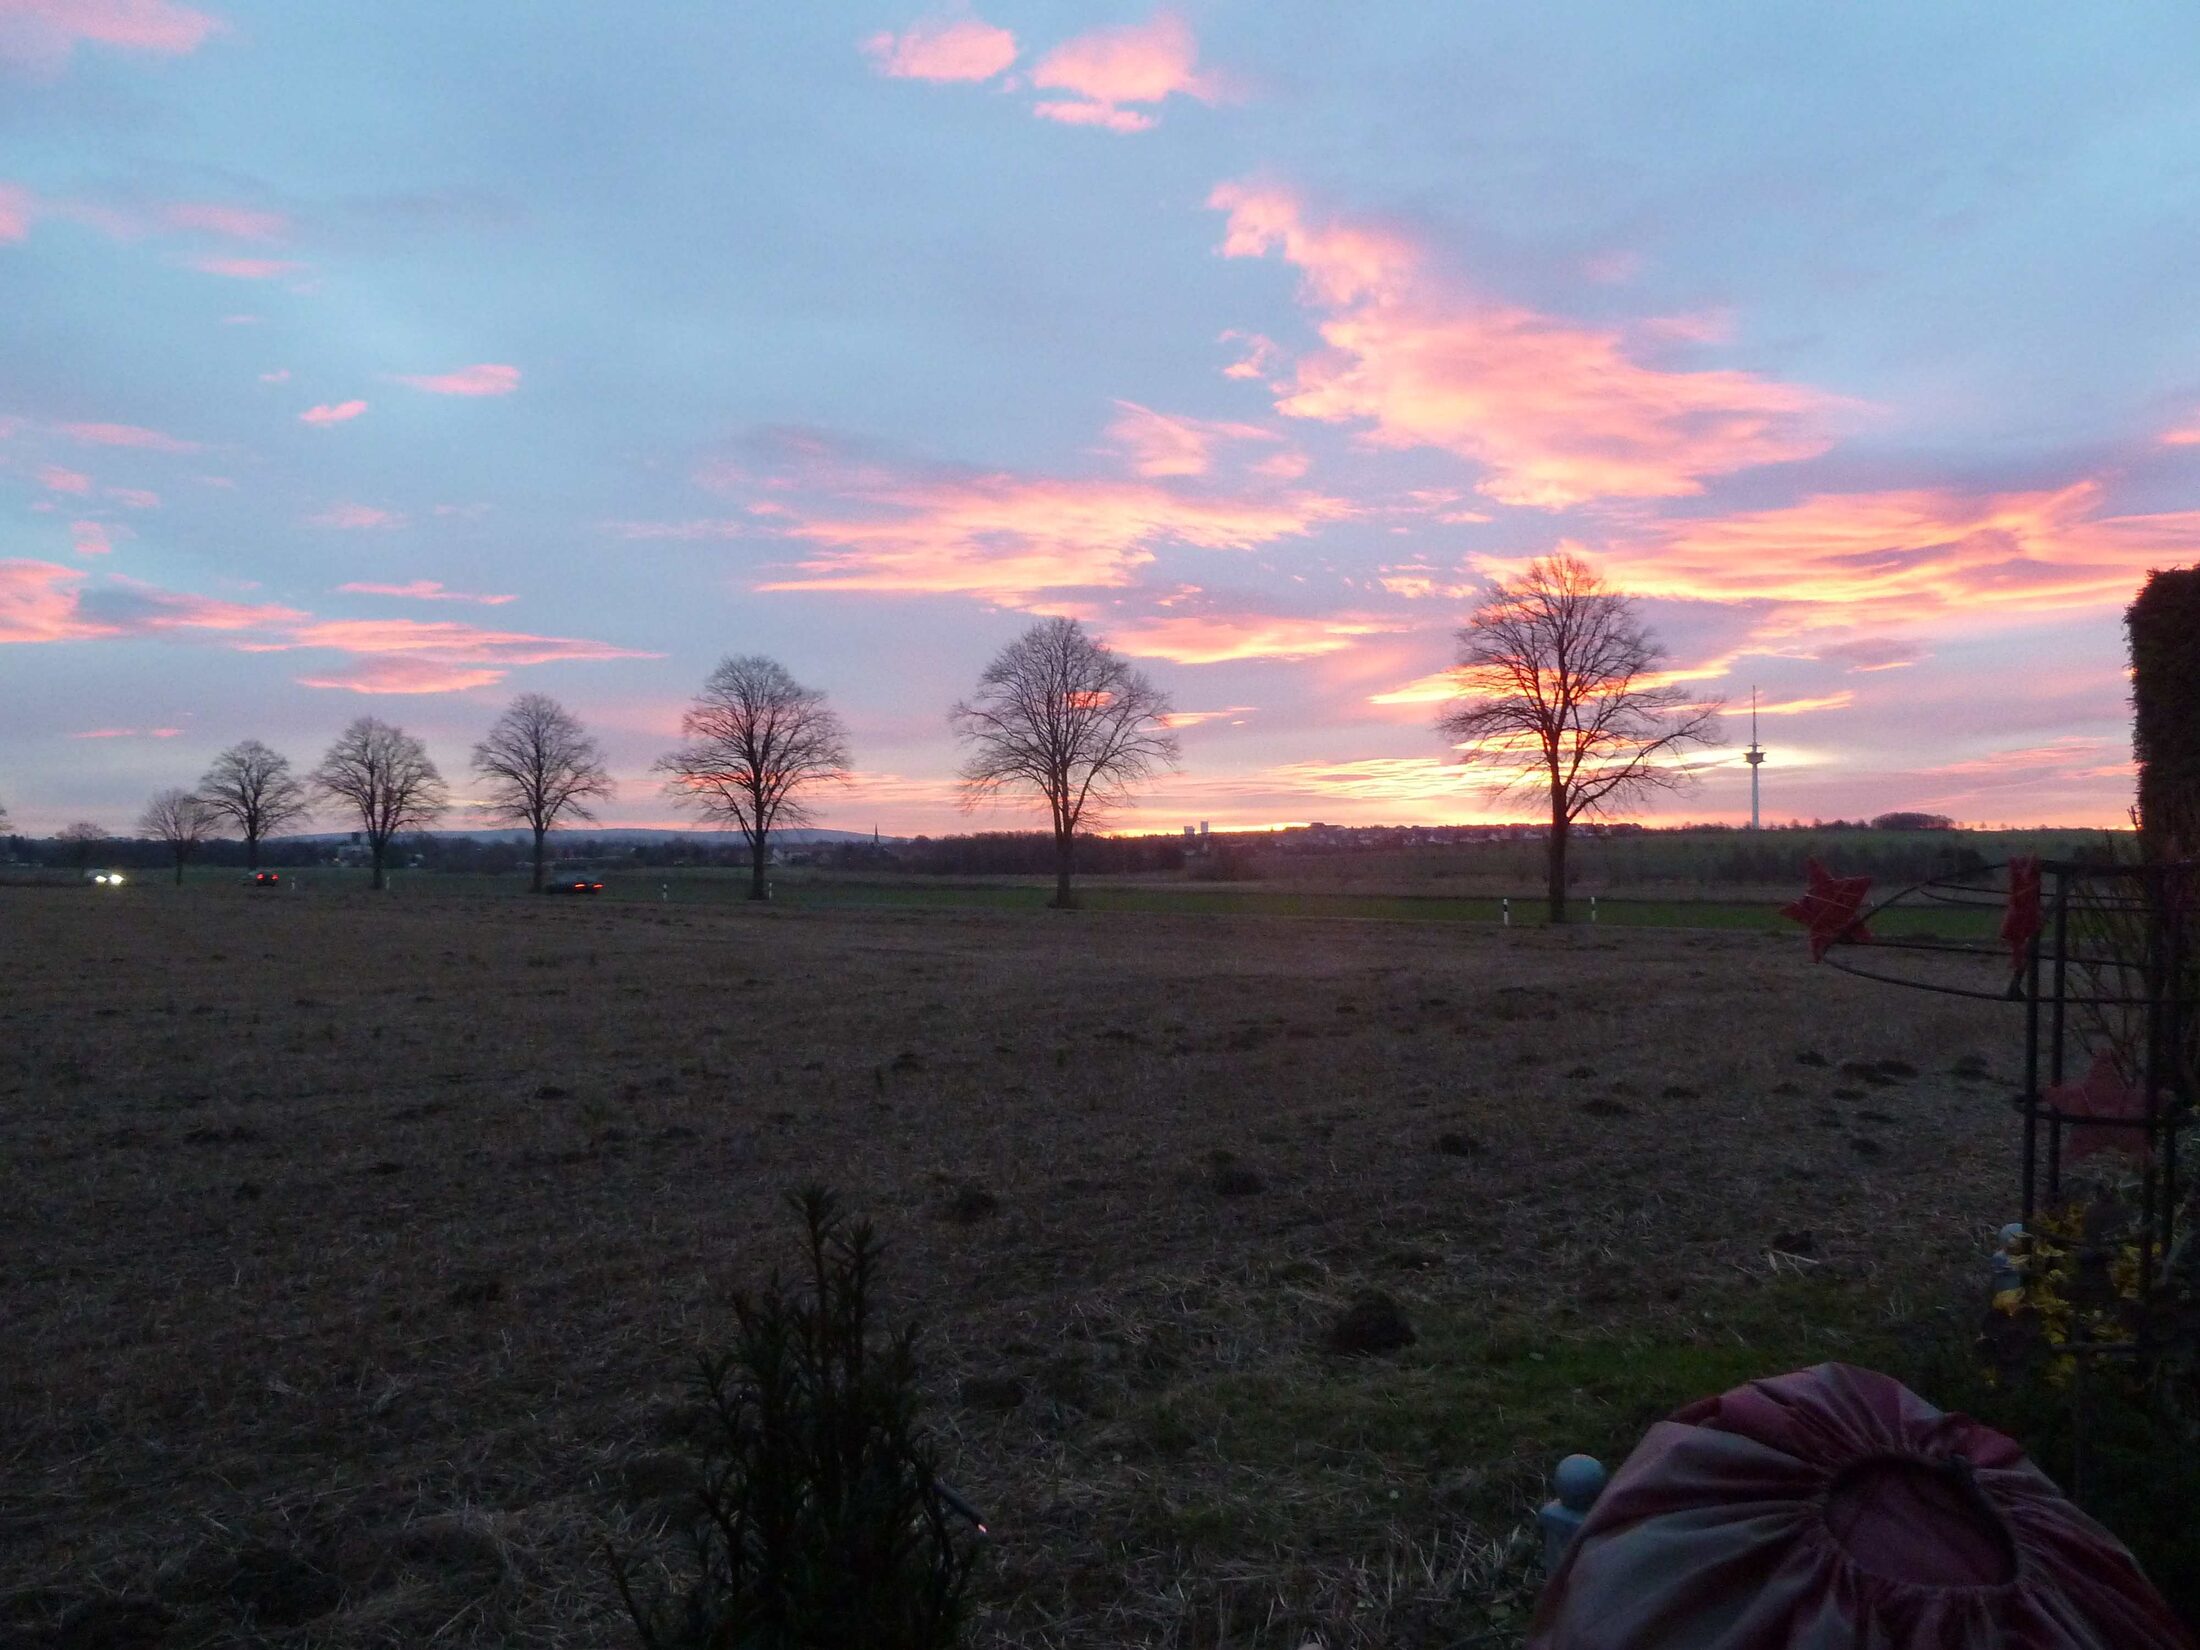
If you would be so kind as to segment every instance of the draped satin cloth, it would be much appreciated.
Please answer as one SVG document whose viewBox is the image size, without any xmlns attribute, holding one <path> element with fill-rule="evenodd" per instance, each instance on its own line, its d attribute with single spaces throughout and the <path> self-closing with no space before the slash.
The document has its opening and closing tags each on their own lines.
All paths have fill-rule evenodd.
<svg viewBox="0 0 2200 1650">
<path fill-rule="evenodd" d="M 1653 1427 L 1605 1489 L 1541 1600 L 1529 1639 L 1530 1650 L 2194 1650 L 2194 1643 L 2118 1541 L 2068 1501 L 2011 1439 L 1962 1415 L 1942 1413 L 1887 1376 L 1835 1362 L 1747 1385 L 1692 1405 Z"/>
</svg>

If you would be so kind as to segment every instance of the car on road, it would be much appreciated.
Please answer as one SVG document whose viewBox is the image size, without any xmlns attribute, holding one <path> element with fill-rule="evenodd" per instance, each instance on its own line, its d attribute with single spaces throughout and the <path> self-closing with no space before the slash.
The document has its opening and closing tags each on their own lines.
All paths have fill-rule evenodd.
<svg viewBox="0 0 2200 1650">
<path fill-rule="evenodd" d="M 259 888 L 281 887 L 280 873 L 272 871 L 262 870 L 251 873 L 246 880 L 248 886 Z"/>
<path fill-rule="evenodd" d="M 95 885 L 114 887 L 124 886 L 126 878 L 123 872 L 117 870 L 99 869 L 89 869 L 84 874 L 84 880 Z"/>
<path fill-rule="evenodd" d="M 562 895 L 591 895 L 600 894 L 604 888 L 603 882 L 585 877 L 561 877 L 546 881 L 543 891 L 547 894 Z"/>
</svg>

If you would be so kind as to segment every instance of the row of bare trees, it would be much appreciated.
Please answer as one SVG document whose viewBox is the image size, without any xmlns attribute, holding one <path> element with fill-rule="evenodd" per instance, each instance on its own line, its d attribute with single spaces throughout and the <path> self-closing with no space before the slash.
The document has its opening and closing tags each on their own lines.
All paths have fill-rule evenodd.
<svg viewBox="0 0 2200 1650">
<path fill-rule="evenodd" d="M 179 884 L 186 864 L 204 840 L 226 826 L 244 840 L 247 868 L 258 868 L 260 843 L 324 810 L 353 823 L 368 847 L 374 888 L 385 887 L 389 844 L 402 832 L 424 828 L 449 811 L 449 788 L 419 739 L 375 717 L 360 717 L 346 728 L 310 774 L 297 775 L 288 758 L 253 738 L 222 752 L 193 791 L 175 787 L 156 793 L 137 822 L 142 833 L 169 846 Z M 530 693 L 515 699 L 473 751 L 472 766 L 486 788 L 476 807 L 486 822 L 529 826 L 534 836 L 533 886 L 542 887 L 546 837 L 563 819 L 591 820 L 588 802 L 614 794 L 601 750 L 573 716 L 549 696 Z"/>
<path fill-rule="evenodd" d="M 1056 904 L 1071 903 L 1071 856 L 1075 835 L 1180 754 L 1168 724 L 1172 706 L 1164 692 L 1071 618 L 1050 618 L 1032 625 L 988 664 L 972 697 L 955 705 L 949 719 L 967 754 L 960 775 L 964 808 L 1007 794 L 1030 795 L 1045 805 L 1055 846 Z M 753 898 L 762 898 L 769 836 L 774 829 L 810 821 L 807 793 L 823 782 L 846 782 L 849 760 L 846 728 L 820 692 L 801 686 L 778 662 L 758 655 L 723 660 L 683 719 L 684 745 L 658 762 L 673 795 L 705 816 L 735 825 L 750 842 Z"/>
<path fill-rule="evenodd" d="M 1573 822 L 1689 780 L 1682 752 L 1718 742 L 1718 706 L 1694 701 L 1684 684 L 1657 670 L 1664 655 L 1634 606 L 1582 559 L 1563 553 L 1532 563 L 1517 579 L 1495 579 L 1460 633 L 1459 696 L 1437 727 L 1496 792 L 1533 792 L 1548 809 L 1548 892 L 1551 920 L 1566 920 L 1566 854 Z M 1055 849 L 1056 903 L 1069 905 L 1074 837 L 1180 756 L 1167 694 L 1070 617 L 1035 622 L 987 665 L 972 696 L 952 707 L 949 720 L 966 753 L 959 777 L 964 808 L 1007 795 L 1029 796 L 1045 806 Z M 762 899 L 772 832 L 810 822 L 814 791 L 850 779 L 848 730 L 824 697 L 767 656 L 726 657 L 682 716 L 682 745 L 654 764 L 674 801 L 740 831 L 750 847 L 751 897 Z M 286 759 L 254 739 L 225 751 L 193 791 L 163 790 L 147 808 L 140 829 L 173 847 L 178 873 L 198 842 L 224 821 L 243 836 L 250 866 L 263 839 L 324 806 L 355 822 L 369 848 L 375 887 L 383 887 L 389 842 L 448 811 L 448 790 L 419 740 L 370 716 L 352 722 L 311 775 L 294 776 Z M 542 887 L 546 837 L 565 820 L 592 820 L 589 804 L 614 794 L 600 748 L 568 711 L 542 694 L 517 698 L 473 751 L 473 768 L 486 787 L 478 817 L 532 829 L 535 888 Z"/>
</svg>

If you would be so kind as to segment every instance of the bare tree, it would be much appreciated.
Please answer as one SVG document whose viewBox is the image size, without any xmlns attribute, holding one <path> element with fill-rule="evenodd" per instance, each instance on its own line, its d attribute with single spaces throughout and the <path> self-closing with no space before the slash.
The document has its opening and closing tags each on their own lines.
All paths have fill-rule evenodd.
<svg viewBox="0 0 2200 1650">
<path fill-rule="evenodd" d="M 802 792 L 820 783 L 846 781 L 849 758 L 846 728 L 820 691 L 801 687 L 779 662 L 760 656 L 732 656 L 722 660 L 682 718 L 683 746 L 657 761 L 654 769 L 667 775 L 666 790 L 678 803 L 698 809 L 705 817 L 733 823 L 747 837 L 751 859 L 751 900 L 766 898 L 765 874 L 770 832 L 811 820 Z"/>
<path fill-rule="evenodd" d="M 202 798 L 181 788 L 169 788 L 156 793 L 139 818 L 138 828 L 145 836 L 166 843 L 172 855 L 176 885 L 184 883 L 184 867 L 213 829 L 220 814 Z"/>
<path fill-rule="evenodd" d="M 1440 718 L 1436 727 L 1464 751 L 1467 765 L 1501 782 L 1497 792 L 1547 794 L 1549 811 L 1547 867 L 1549 920 L 1566 921 L 1568 838 L 1573 821 L 1652 792 L 1683 787 L 1693 776 L 1670 759 L 1685 750 L 1720 742 L 1717 704 L 1697 704 L 1683 686 L 1659 679 L 1655 668 L 1665 656 L 1627 597 L 1608 587 L 1590 563 L 1564 552 L 1534 562 L 1515 580 L 1492 579 L 1486 598 L 1460 631 L 1459 698 Z"/>
<path fill-rule="evenodd" d="M 473 752 L 472 766 L 490 787 L 482 809 L 488 820 L 529 826 L 533 834 L 533 891 L 540 893 L 544 885 L 546 837 L 562 817 L 593 820 L 587 801 L 611 797 L 615 789 L 599 747 L 578 721 L 555 700 L 540 693 L 528 693 L 513 701 Z"/>
<path fill-rule="evenodd" d="M 88 866 L 93 850 L 104 846 L 112 840 L 111 834 L 103 827 L 93 822 L 79 820 L 65 827 L 57 835 L 55 841 L 69 845 L 75 869 L 82 870 Z"/>
<path fill-rule="evenodd" d="M 257 870 L 260 842 L 305 819 L 311 813 L 306 788 L 292 773 L 289 760 L 253 738 L 221 752 L 200 782 L 198 795 L 210 808 L 234 824 L 245 841 L 247 870 Z"/>
<path fill-rule="evenodd" d="M 1181 750 L 1167 724 L 1172 702 L 1148 678 L 1069 618 L 1055 617 L 1034 624 L 987 665 L 974 698 L 954 705 L 949 718 L 956 734 L 970 749 L 960 774 L 964 809 L 1009 791 L 1034 791 L 1047 805 L 1056 848 L 1056 907 L 1070 907 L 1073 838 L 1160 769 L 1175 766 Z"/>
<path fill-rule="evenodd" d="M 373 890 L 386 887 L 385 859 L 389 841 L 403 829 L 424 827 L 444 812 L 449 802 L 446 786 L 420 740 L 371 716 L 355 720 L 332 745 L 311 780 L 316 790 L 348 817 L 356 817 L 370 847 Z"/>
</svg>

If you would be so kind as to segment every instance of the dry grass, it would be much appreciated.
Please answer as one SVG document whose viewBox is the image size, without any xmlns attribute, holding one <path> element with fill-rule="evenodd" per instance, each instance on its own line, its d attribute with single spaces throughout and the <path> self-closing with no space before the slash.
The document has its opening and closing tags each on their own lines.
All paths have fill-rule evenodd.
<svg viewBox="0 0 2200 1650">
<path fill-rule="evenodd" d="M 885 1230 L 898 1308 L 928 1323 L 928 1375 L 957 1483 L 995 1523 L 980 1642 L 1022 1646 L 1444 1646 L 1508 1641 L 1528 1590 L 1514 1530 L 1558 1452 L 1619 1449 L 1651 1413 L 1727 1381 L 1813 1356 L 1860 1355 L 1976 1258 L 2014 1193 L 2014 1136 L 1997 1082 L 1944 1076 L 1967 1053 L 2006 1072 L 2014 1012 L 1894 991 L 1808 968 L 1799 945 L 1737 935 L 1043 913 L 774 910 L 65 888 L 0 890 L 11 1054 L 0 1072 L 0 1317 L 9 1343 L 0 1452 L 0 1641 L 168 1644 L 628 1643 L 601 1554 L 645 1549 L 679 1489 L 685 1368 L 724 1328 L 726 1295 L 791 1253 L 782 1192 L 820 1178 Z M 1334 1314 L 1371 1284 L 1404 1302 L 1420 1338 L 1400 1354 L 1339 1360 L 1320 1344 Z M 1841 1063 L 1891 1060 L 1924 1075 L 1844 1074 Z"/>
</svg>

